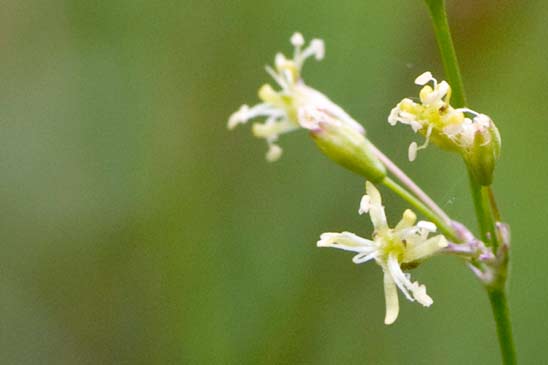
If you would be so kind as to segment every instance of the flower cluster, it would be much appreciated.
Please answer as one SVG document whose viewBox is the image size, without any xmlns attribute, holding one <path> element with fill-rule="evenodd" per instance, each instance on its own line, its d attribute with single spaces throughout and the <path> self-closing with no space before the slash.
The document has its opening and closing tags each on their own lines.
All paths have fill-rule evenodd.
<svg viewBox="0 0 548 365">
<path fill-rule="evenodd" d="M 416 78 L 415 84 L 423 86 L 419 94 L 420 102 L 415 102 L 408 98 L 403 99 L 390 113 L 388 121 L 391 125 L 395 125 L 399 122 L 410 126 L 414 132 L 418 132 L 424 135 L 426 139 L 420 147 L 415 141 L 409 145 L 408 156 L 410 161 L 415 160 L 418 150 L 426 148 L 430 141 L 445 149 L 455 151 L 464 155 L 468 154 L 478 145 L 492 147 L 496 160 L 500 147 L 500 137 L 497 129 L 492 120 L 487 115 L 479 113 L 467 108 L 454 108 L 450 105 L 451 87 L 446 81 L 438 82 L 430 72 L 425 72 Z"/>
<path fill-rule="evenodd" d="M 243 105 L 239 110 L 230 116 L 228 123 L 228 128 L 233 129 L 239 124 L 243 124 L 253 119 L 262 117 L 266 118 L 265 123 L 257 123 L 253 125 L 253 133 L 256 137 L 265 139 L 269 147 L 266 157 L 268 161 L 276 161 L 281 157 L 282 151 L 281 147 L 276 143 L 280 135 L 287 133 L 300 128 L 311 129 L 317 124 L 311 125 L 308 118 L 303 118 L 306 109 L 320 110 L 339 123 L 361 134 L 365 133 L 363 127 L 353 119 L 341 108 L 320 92 L 306 85 L 302 78 L 302 70 L 304 63 L 308 58 L 313 57 L 317 60 L 323 59 L 325 51 L 323 41 L 319 39 L 313 39 L 306 48 L 305 41 L 301 33 L 294 33 L 290 40 L 294 48 L 293 58 L 289 59 L 279 52 L 275 57 L 274 67 L 267 66 L 266 70 L 274 80 L 280 89 L 276 90 L 269 84 L 263 85 L 259 90 L 258 95 L 262 102 L 254 106 Z"/>
<path fill-rule="evenodd" d="M 397 318 L 399 311 L 397 288 L 399 288 L 408 300 L 418 302 L 428 308 L 433 302 L 426 292 L 425 286 L 411 280 L 409 275 L 401 269 L 412 268 L 448 245 L 447 241 L 443 235 L 439 235 L 429 238 L 428 235 L 436 230 L 436 226 L 432 222 L 422 221 L 416 222 L 417 216 L 409 209 L 404 212 L 401 220 L 393 229 L 388 226 L 380 193 L 371 182 L 366 182 L 366 193 L 361 200 L 359 214 L 368 213 L 374 228 L 372 239 L 366 239 L 349 232 L 322 234 L 317 244 L 320 247 L 332 247 L 357 253 L 352 262 L 358 264 L 373 260 L 381 267 L 384 273 L 384 286 L 386 306 L 385 324 L 392 324 Z"/>
</svg>

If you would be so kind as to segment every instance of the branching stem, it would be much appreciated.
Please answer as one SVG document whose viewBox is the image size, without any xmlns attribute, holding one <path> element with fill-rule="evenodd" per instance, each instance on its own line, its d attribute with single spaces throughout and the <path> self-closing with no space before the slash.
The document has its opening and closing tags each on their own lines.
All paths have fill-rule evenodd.
<svg viewBox="0 0 548 365">
<path fill-rule="evenodd" d="M 452 221 L 442 208 L 438 205 L 404 172 L 381 151 L 372 144 L 370 146 L 373 152 L 379 160 L 383 163 L 390 173 L 391 173 L 408 189 L 437 215 L 440 219 L 444 221 L 445 225 L 450 226 Z"/>
<path fill-rule="evenodd" d="M 439 228 L 441 232 L 454 242 L 458 242 L 460 240 L 455 233 L 452 227 L 444 221 L 422 202 L 412 194 L 403 187 L 390 178 L 386 176 L 383 181 L 383 184 L 390 189 L 422 214 L 428 219 L 434 223 Z"/>
</svg>

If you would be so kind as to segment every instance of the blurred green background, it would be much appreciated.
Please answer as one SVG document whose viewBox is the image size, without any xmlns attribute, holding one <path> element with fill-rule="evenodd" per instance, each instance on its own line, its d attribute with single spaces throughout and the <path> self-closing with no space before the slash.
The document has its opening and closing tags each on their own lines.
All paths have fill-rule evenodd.
<svg viewBox="0 0 548 365">
<path fill-rule="evenodd" d="M 371 229 L 368 219 L 356 213 L 364 182 L 323 157 L 303 132 L 281 138 L 285 153 L 280 162 L 269 164 L 264 161 L 265 146 L 245 126 L 229 133 L 226 128 L 227 117 L 243 103 L 255 104 L 257 87 L 269 79 L 262 67 L 271 62 L 276 51 L 290 52 L 289 37 L 295 31 L 326 40 L 326 60 L 306 64 L 306 82 L 329 95 L 366 126 L 371 139 L 406 169 L 453 216 L 475 227 L 466 177 L 457 157 L 429 148 L 412 164 L 406 161 L 407 144 L 416 137 L 407 128 L 390 128 L 385 119 L 391 107 L 404 96 L 417 95 L 414 77 L 426 70 L 443 75 L 426 8 L 419 0 L 361 1 L 127 1 L 3 1 L 0 16 L 0 226 L 0 355 L 2 364 L 498 364 L 499 357 L 488 301 L 478 282 L 457 259 L 437 257 L 414 272 L 414 277 L 426 284 L 436 303 L 429 309 L 402 300 L 400 317 L 394 326 L 385 327 L 382 273 L 375 264 L 353 265 L 350 254 L 314 247 L 321 232 L 347 230 L 366 236 Z M 548 300 L 548 282 L 544 280 L 547 254 L 548 108 L 547 2 L 543 1 L 449 1 L 451 21 L 471 107 L 493 116 L 503 136 L 503 151 L 495 185 L 506 220 L 512 224 L 513 252 L 510 299 L 519 356 L 523 364 L 539 364 L 544 357 L 548 326 L 543 310 Z M 388 218 L 396 219 L 406 206 L 386 191 Z"/>
</svg>

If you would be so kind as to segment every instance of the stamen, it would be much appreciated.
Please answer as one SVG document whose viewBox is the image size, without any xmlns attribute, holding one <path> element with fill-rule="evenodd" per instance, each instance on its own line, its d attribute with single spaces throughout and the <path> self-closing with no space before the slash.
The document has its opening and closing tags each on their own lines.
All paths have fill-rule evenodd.
<svg viewBox="0 0 548 365">
<path fill-rule="evenodd" d="M 417 154 L 417 143 L 413 141 L 409 146 L 408 151 L 408 157 L 409 161 L 413 162 L 416 158 Z"/>
<path fill-rule="evenodd" d="M 408 157 L 411 162 L 415 160 L 417 155 L 417 152 L 422 149 L 424 149 L 428 146 L 430 137 L 433 129 L 433 124 L 429 124 L 428 127 L 425 138 L 426 138 L 425 142 L 421 146 L 417 146 L 417 142 L 412 142 L 409 147 L 408 152 Z"/>
<path fill-rule="evenodd" d="M 249 120 L 248 115 L 249 110 L 249 106 L 245 104 L 241 106 L 239 110 L 235 112 L 229 117 L 228 126 L 229 129 L 233 129 L 239 124 L 244 124 Z"/>
<path fill-rule="evenodd" d="M 274 162 L 278 160 L 281 156 L 283 152 L 282 148 L 279 145 L 271 143 L 273 144 L 269 144 L 269 148 L 266 154 L 266 159 L 270 162 Z"/>
<path fill-rule="evenodd" d="M 308 47 L 303 50 L 294 60 L 297 67 L 300 71 L 305 60 L 312 56 L 318 61 L 323 59 L 325 55 L 325 48 L 323 40 L 319 39 L 313 39 L 310 43 Z"/>
<path fill-rule="evenodd" d="M 437 84 L 437 80 L 432 76 L 431 72 L 427 71 L 420 75 L 415 79 L 415 84 L 422 86 L 427 84 L 428 82 L 433 81 L 434 86 L 438 85 Z"/>
<path fill-rule="evenodd" d="M 302 47 L 304 43 L 304 38 L 300 32 L 295 32 L 292 36 L 290 40 L 292 45 L 295 47 Z"/>
<path fill-rule="evenodd" d="M 269 66 L 265 66 L 265 69 L 266 71 L 276 82 L 284 91 L 287 91 L 288 87 L 288 85 L 286 81 L 273 69 Z"/>
</svg>

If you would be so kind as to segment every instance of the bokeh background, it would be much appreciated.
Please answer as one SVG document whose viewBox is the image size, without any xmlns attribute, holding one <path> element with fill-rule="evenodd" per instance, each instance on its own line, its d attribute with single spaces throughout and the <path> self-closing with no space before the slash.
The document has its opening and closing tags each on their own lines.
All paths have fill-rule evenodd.
<svg viewBox="0 0 548 365">
<path fill-rule="evenodd" d="M 243 103 L 255 104 L 257 87 L 269 79 L 262 67 L 271 62 L 276 51 L 290 52 L 289 37 L 295 30 L 326 41 L 326 58 L 322 63 L 309 62 L 304 70 L 307 83 L 325 92 L 365 125 L 371 139 L 406 169 L 453 216 L 475 227 L 466 177 L 458 158 L 429 147 L 413 165 L 406 161 L 407 144 L 415 137 L 407 128 L 392 128 L 385 122 L 389 110 L 400 98 L 417 94 L 414 77 L 426 70 L 443 75 L 426 10 L 420 0 L 360 1 L 135 1 L 29 1 L 3 0 L 0 13 L 0 359 L 5 364 L 495 364 L 500 362 L 488 301 L 478 282 L 457 259 L 434 258 L 412 274 L 427 286 L 436 303 L 429 310 L 402 300 L 400 317 L 394 326 L 385 327 L 381 272 L 375 264 L 353 265 L 350 254 L 314 247 L 320 232 L 348 230 L 367 236 L 371 229 L 368 219 L 356 213 L 364 181 L 328 161 L 302 132 L 283 137 L 284 157 L 274 165 L 264 162 L 265 144 L 251 137 L 248 127 L 226 131 L 227 117 Z M 545 1 L 449 0 L 449 9 L 471 107 L 493 116 L 503 136 L 504 147 L 495 185 L 505 219 L 512 224 L 513 250 L 510 296 L 518 352 L 523 364 L 539 364 L 545 359 L 548 325 L 544 311 L 548 298 L 547 263 L 548 98 L 547 6 Z M 385 191 L 389 218 L 395 221 L 406 206 Z"/>
</svg>

